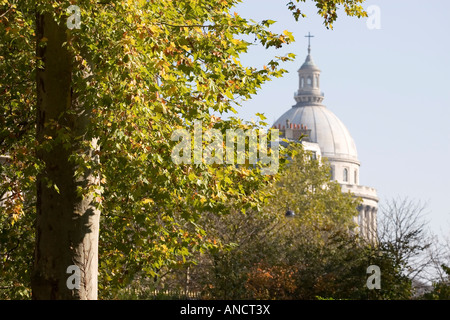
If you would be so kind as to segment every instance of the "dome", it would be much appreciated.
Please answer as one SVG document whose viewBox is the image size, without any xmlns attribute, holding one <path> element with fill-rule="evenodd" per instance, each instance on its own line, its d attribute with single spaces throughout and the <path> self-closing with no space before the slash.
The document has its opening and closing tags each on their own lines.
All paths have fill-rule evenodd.
<svg viewBox="0 0 450 320">
<path fill-rule="evenodd" d="M 326 108 L 322 103 L 324 96 L 320 89 L 320 79 L 321 71 L 315 64 L 311 56 L 310 40 L 312 36 L 308 32 L 308 54 L 305 61 L 298 70 L 299 83 L 298 90 L 293 94 L 296 104 L 274 122 L 273 127 L 280 129 L 280 137 L 291 141 L 298 140 L 303 135 L 308 136 L 303 142 L 304 149 L 312 152 L 311 156 L 321 156 L 328 159 L 331 180 L 340 184 L 342 192 L 347 193 L 349 192 L 362 200 L 361 204 L 358 208 L 358 216 L 354 216 L 354 222 L 359 226 L 357 230 L 361 236 L 370 242 L 376 243 L 376 215 L 378 207 L 378 199 L 375 189 L 359 185 L 360 173 L 360 164 L 358 158 L 356 146 L 352 137 L 346 127 L 333 112 Z M 296 214 L 288 209 L 285 216 L 292 217 Z M 290 143 L 283 141 L 284 146 Z"/>
<path fill-rule="evenodd" d="M 281 116 L 273 125 L 277 128 L 283 128 L 289 123 L 297 129 L 299 124 L 301 128 L 307 127 L 310 141 L 319 145 L 322 156 L 339 162 L 350 162 L 359 166 L 357 151 L 354 141 L 345 125 L 339 119 L 336 115 L 325 107 L 322 103 L 324 95 L 320 90 L 320 77 L 321 71 L 315 64 L 312 59 L 310 46 L 308 46 L 308 54 L 303 64 L 298 71 L 299 81 L 298 91 L 293 96 L 298 103 Z M 308 38 L 312 37 L 309 33 Z"/>
<path fill-rule="evenodd" d="M 356 146 L 348 130 L 335 114 L 322 105 L 304 105 L 302 106 L 294 106 L 280 117 L 274 124 L 275 128 L 286 126 L 286 120 L 293 124 L 301 124 L 311 130 L 310 141 L 319 144 L 321 150 L 322 156 L 330 159 L 355 162 L 359 164 Z"/>
</svg>

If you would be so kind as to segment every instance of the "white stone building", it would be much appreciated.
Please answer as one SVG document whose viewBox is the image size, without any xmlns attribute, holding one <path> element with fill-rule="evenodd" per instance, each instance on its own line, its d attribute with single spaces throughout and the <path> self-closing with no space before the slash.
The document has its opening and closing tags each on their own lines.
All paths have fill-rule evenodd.
<svg viewBox="0 0 450 320">
<path fill-rule="evenodd" d="M 287 139 L 298 140 L 302 134 L 307 136 L 302 142 L 306 150 L 312 151 L 319 158 L 327 158 L 331 168 L 331 177 L 341 185 L 343 192 L 350 192 L 362 199 L 362 205 L 358 208 L 359 214 L 355 219 L 359 227 L 359 232 L 363 237 L 371 242 L 376 242 L 378 198 L 374 188 L 359 185 L 360 169 L 360 163 L 358 159 L 357 150 L 353 139 L 346 127 L 333 112 L 326 108 L 322 103 L 324 95 L 320 90 L 320 70 L 314 63 L 311 56 L 311 50 L 309 45 L 308 54 L 305 61 L 298 71 L 299 79 L 299 88 L 294 96 L 296 103 L 277 120 L 273 126 L 280 129 L 280 134 Z"/>
</svg>

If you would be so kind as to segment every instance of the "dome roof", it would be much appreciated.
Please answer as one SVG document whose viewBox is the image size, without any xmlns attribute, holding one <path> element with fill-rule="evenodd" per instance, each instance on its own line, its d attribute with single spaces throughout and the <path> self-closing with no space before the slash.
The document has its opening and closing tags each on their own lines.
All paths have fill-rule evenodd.
<svg viewBox="0 0 450 320">
<path fill-rule="evenodd" d="M 320 70 L 315 64 L 310 54 L 309 53 L 305 61 L 302 66 L 301 66 L 299 70 L 309 70 L 320 71 Z"/>
<path fill-rule="evenodd" d="M 283 114 L 274 124 L 276 128 L 286 126 L 286 120 L 293 124 L 301 124 L 311 130 L 311 135 L 309 138 L 311 142 L 318 143 L 322 153 L 322 156 L 331 159 L 337 159 L 348 160 L 359 163 L 357 153 L 356 145 L 348 130 L 335 114 L 322 105 L 306 105 L 302 106 L 295 106 Z"/>
</svg>

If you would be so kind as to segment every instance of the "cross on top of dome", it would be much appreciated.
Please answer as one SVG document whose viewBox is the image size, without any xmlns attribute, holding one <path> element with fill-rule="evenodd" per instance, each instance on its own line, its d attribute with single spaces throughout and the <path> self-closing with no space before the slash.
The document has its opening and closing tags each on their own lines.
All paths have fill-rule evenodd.
<svg viewBox="0 0 450 320">
<path fill-rule="evenodd" d="M 308 34 L 309 35 L 304 36 L 308 38 L 308 53 L 309 55 L 311 50 L 310 45 L 310 40 L 313 36 L 314 38 L 314 35 L 311 35 L 309 31 Z"/>
</svg>

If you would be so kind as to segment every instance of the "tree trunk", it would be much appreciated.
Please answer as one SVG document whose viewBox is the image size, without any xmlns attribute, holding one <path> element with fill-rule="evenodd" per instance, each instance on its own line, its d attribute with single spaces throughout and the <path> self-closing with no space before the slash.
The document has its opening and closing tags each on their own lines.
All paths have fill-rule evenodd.
<svg viewBox="0 0 450 320">
<path fill-rule="evenodd" d="M 69 51 L 61 45 L 68 40 L 66 21 L 55 22 L 51 14 L 44 13 L 36 15 L 37 39 L 36 57 L 41 58 L 44 64 L 43 68 L 37 70 L 37 139 L 38 145 L 37 156 L 44 164 L 44 170 L 37 178 L 37 206 L 36 241 L 32 279 L 32 299 L 97 299 L 99 210 L 94 207 L 92 194 L 81 196 L 77 193 L 78 186 L 87 191 L 87 187 L 99 183 L 92 173 L 85 170 L 82 179 L 73 177 L 77 166 L 70 159 L 70 155 L 84 153 L 93 159 L 92 150 L 83 150 L 82 141 L 87 139 L 87 124 L 89 117 L 89 109 L 79 105 L 72 93 L 72 71 L 74 60 Z M 57 139 L 57 132 L 63 127 L 68 128 L 69 143 L 64 144 Z M 75 278 L 74 270 L 79 268 L 79 287 Z M 49 140 L 52 148 L 42 148 Z M 42 39 L 46 42 L 46 46 L 39 46 Z M 57 188 L 48 183 L 56 184 Z"/>
</svg>

